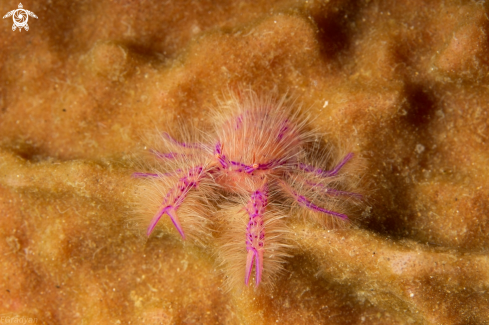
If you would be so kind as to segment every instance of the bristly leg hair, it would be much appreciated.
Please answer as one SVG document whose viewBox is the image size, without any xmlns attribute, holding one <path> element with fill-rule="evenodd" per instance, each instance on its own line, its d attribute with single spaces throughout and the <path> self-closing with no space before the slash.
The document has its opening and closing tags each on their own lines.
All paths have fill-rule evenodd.
<svg viewBox="0 0 489 325">
<path fill-rule="evenodd" d="M 367 194 L 365 190 L 366 184 L 363 184 L 362 174 L 365 167 L 364 159 L 351 153 L 351 149 L 345 145 L 334 147 L 330 144 L 323 142 L 323 138 L 317 137 L 304 148 L 305 153 L 300 173 L 289 173 L 286 177 L 287 181 L 280 184 L 289 195 L 282 196 L 281 200 L 291 207 L 290 215 L 299 217 L 306 223 L 314 222 L 327 229 L 333 229 L 354 226 L 359 222 L 359 217 L 366 204 Z M 305 202 L 298 202 L 292 192 L 299 193 L 312 204 L 322 209 L 341 214 L 347 217 L 333 215 L 309 208 L 304 208 Z"/>
<path fill-rule="evenodd" d="M 219 102 L 212 119 L 213 126 L 204 132 L 196 130 L 189 132 L 181 124 L 177 130 L 158 132 L 141 171 L 132 175 L 141 182 L 139 190 L 139 211 L 147 227 L 148 236 L 161 225 L 184 240 L 189 239 L 206 247 L 213 247 L 227 277 L 226 288 L 230 289 L 253 285 L 257 287 L 272 287 L 277 277 L 282 271 L 292 243 L 288 242 L 287 220 L 292 216 L 301 216 L 305 222 L 314 222 L 326 228 L 344 227 L 358 214 L 359 208 L 365 200 L 365 195 L 361 190 L 362 159 L 358 155 L 346 150 L 342 152 L 333 150 L 331 145 L 324 143 L 320 133 L 311 129 L 308 114 L 285 96 L 259 96 L 249 88 L 229 93 Z"/>
<path fill-rule="evenodd" d="M 145 173 L 133 173 L 133 177 L 140 180 L 136 197 L 136 207 L 137 223 L 146 228 L 155 217 L 155 213 L 161 209 L 162 200 L 175 186 L 181 178 L 188 174 L 188 166 L 202 166 L 204 174 L 209 161 L 208 154 L 203 150 L 182 147 L 179 142 L 188 143 L 198 143 L 204 139 L 204 135 L 197 133 L 190 134 L 185 127 L 181 127 L 179 131 L 173 130 L 173 137 L 170 133 L 157 130 L 150 135 L 146 135 L 146 141 L 152 143 L 152 147 L 144 153 L 145 159 L 140 160 L 141 168 Z M 198 185 L 188 191 L 177 212 L 179 222 L 185 236 L 201 246 L 207 246 L 212 235 L 211 217 L 215 212 L 214 202 L 217 194 L 216 190 L 216 183 L 211 179 L 206 178 L 200 181 Z M 175 226 L 171 219 L 163 216 L 158 222 L 159 228 L 163 228 L 166 232 L 173 233 Z"/>
<path fill-rule="evenodd" d="M 228 291 L 238 288 L 242 288 L 245 284 L 243 280 L 246 276 L 247 271 L 245 267 L 247 260 L 247 252 L 245 242 L 247 225 L 249 218 L 247 213 L 243 206 L 246 202 L 246 198 L 240 196 L 240 200 L 234 203 L 228 202 L 222 205 L 218 216 L 220 220 L 220 227 L 217 231 L 220 237 L 217 238 L 218 244 L 220 248 L 217 252 L 217 258 L 226 275 L 225 290 Z M 285 221 L 286 217 L 281 210 L 275 207 L 271 207 L 263 216 L 264 224 L 267 234 L 264 243 L 267 248 L 263 257 L 263 271 L 261 278 L 260 286 L 264 286 L 269 289 L 274 286 L 275 281 L 284 270 L 284 265 L 286 258 L 292 256 L 287 253 L 290 244 L 287 239 L 290 231 L 287 227 Z M 252 272 L 249 282 L 256 283 L 256 272 Z M 254 265 L 252 271 L 256 271 L 256 265 Z"/>
</svg>

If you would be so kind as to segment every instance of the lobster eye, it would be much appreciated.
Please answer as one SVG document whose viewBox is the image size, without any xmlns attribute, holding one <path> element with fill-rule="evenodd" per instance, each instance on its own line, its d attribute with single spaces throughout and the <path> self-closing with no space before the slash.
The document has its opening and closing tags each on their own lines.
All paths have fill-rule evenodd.
<svg viewBox="0 0 489 325">
<path fill-rule="evenodd" d="M 259 165 L 255 163 L 255 164 L 252 165 L 252 166 L 254 169 L 258 168 Z"/>
</svg>

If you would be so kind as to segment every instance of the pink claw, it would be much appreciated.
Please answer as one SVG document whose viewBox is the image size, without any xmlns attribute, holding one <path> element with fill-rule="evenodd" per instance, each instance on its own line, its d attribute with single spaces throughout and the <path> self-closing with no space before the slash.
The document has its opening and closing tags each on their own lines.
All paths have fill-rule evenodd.
<svg viewBox="0 0 489 325">
<path fill-rule="evenodd" d="M 185 236 L 174 208 L 170 206 L 166 206 L 168 207 L 162 207 L 158 212 L 153 218 L 147 230 L 147 236 L 150 236 L 158 222 L 165 213 L 168 214 L 176 228 L 184 240 L 185 240 Z"/>
<path fill-rule="evenodd" d="M 252 250 L 249 250 L 247 255 L 246 266 L 245 285 L 248 285 L 252 270 L 253 266 L 253 261 L 255 254 L 256 253 Z"/>
<path fill-rule="evenodd" d="M 263 268 L 263 251 L 261 250 L 257 251 L 253 250 L 249 250 L 247 255 L 246 268 L 245 285 L 248 285 L 252 270 L 253 266 L 253 262 L 255 262 L 255 274 L 256 286 L 258 286 L 261 281 L 262 274 Z"/>
<path fill-rule="evenodd" d="M 162 207 L 156 214 L 151 221 L 149 226 L 148 227 L 147 232 L 147 236 L 150 236 L 154 229 L 156 225 L 166 211 L 166 208 L 168 207 Z"/>
<path fill-rule="evenodd" d="M 169 207 L 166 211 L 166 212 L 170 217 L 174 225 L 182 237 L 183 240 L 185 240 L 185 236 L 176 213 L 175 209 L 171 207 Z"/>
</svg>

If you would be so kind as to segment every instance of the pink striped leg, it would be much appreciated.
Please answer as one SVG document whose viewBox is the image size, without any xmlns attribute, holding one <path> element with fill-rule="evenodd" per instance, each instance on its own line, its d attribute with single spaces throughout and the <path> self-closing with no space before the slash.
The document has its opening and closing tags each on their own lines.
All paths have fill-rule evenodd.
<svg viewBox="0 0 489 325">
<path fill-rule="evenodd" d="M 263 268 L 263 264 L 264 244 L 265 234 L 263 218 L 268 201 L 268 189 L 266 183 L 263 187 L 253 192 L 246 206 L 246 210 L 249 216 L 249 221 L 247 227 L 246 241 L 247 255 L 246 266 L 245 285 L 248 285 L 254 263 L 255 267 L 255 285 L 258 286 L 261 281 Z"/>
<path fill-rule="evenodd" d="M 197 149 L 204 150 L 208 149 L 206 145 L 199 143 L 192 143 L 180 142 L 172 137 L 171 135 L 163 131 L 162 136 L 174 144 L 184 148 L 193 149 Z"/>
<path fill-rule="evenodd" d="M 340 213 L 322 208 L 314 204 L 304 196 L 298 193 L 289 185 L 285 182 L 283 181 L 279 181 L 279 185 L 281 186 L 285 193 L 289 194 L 300 206 L 308 208 L 314 211 L 316 211 L 331 215 L 337 217 L 338 217 L 344 220 L 348 220 L 348 216 L 345 214 Z"/>
<path fill-rule="evenodd" d="M 312 173 L 319 177 L 331 177 L 336 176 L 344 165 L 353 157 L 353 153 L 348 153 L 343 159 L 340 163 L 331 170 L 323 170 L 303 163 L 299 163 L 297 166 L 298 169 L 303 171 L 305 172 Z"/>
<path fill-rule="evenodd" d="M 149 236 L 162 216 L 166 213 L 170 218 L 183 239 L 185 239 L 185 235 L 179 221 L 176 211 L 182 203 L 190 190 L 194 187 L 196 187 L 204 175 L 202 166 L 198 166 L 190 169 L 185 177 L 180 178 L 177 183 L 166 195 L 160 209 L 153 218 L 147 230 L 147 235 Z"/>
<path fill-rule="evenodd" d="M 326 186 L 326 185 L 319 183 L 313 182 L 308 180 L 304 177 L 300 175 L 298 175 L 294 177 L 298 182 L 308 186 L 309 188 L 314 189 L 328 196 L 344 196 L 351 197 L 358 200 L 362 200 L 364 196 L 358 193 L 357 193 L 346 191 L 339 190 L 332 188 Z M 288 174 L 286 174 L 286 179 L 291 179 L 292 177 Z"/>
</svg>

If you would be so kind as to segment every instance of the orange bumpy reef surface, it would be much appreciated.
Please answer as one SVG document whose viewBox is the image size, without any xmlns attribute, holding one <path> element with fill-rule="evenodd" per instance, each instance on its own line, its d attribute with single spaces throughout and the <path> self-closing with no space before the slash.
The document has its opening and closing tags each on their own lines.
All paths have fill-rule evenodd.
<svg viewBox="0 0 489 325">
<path fill-rule="evenodd" d="M 37 1 L 22 4 L 39 18 L 29 18 L 29 31 L 11 31 L 12 18 L 1 20 L 0 43 L 0 316 L 36 318 L 40 324 L 489 324 L 489 194 L 488 107 L 489 99 L 488 6 L 482 1 L 165 1 L 115 1 Z M 159 228 L 148 240 L 131 222 L 135 180 L 131 178 L 147 132 L 182 125 L 210 126 L 210 114 L 224 90 L 244 84 L 260 94 L 272 90 L 293 95 L 315 118 L 311 125 L 324 133 L 327 142 L 349 144 L 366 162 L 365 180 L 372 185 L 368 203 L 371 208 L 357 228 L 329 231 L 310 223 L 290 222 L 293 254 L 273 290 L 223 290 L 223 274 L 217 265 L 213 245 L 203 247 L 181 241 L 176 230 Z M 4 1 L 0 5 L 3 14 L 17 8 L 17 3 Z"/>
</svg>

